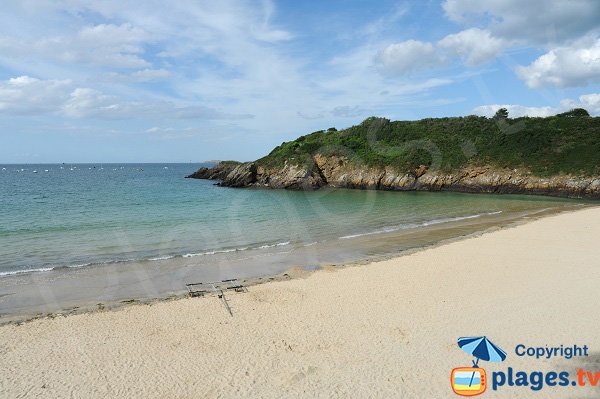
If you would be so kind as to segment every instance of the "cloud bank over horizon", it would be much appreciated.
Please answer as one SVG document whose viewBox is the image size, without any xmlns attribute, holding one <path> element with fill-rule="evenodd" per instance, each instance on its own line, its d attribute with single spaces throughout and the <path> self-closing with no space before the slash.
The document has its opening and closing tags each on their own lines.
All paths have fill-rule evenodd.
<svg viewBox="0 0 600 399">
<path fill-rule="evenodd" d="M 307 132 L 335 126 L 344 128 L 373 115 L 402 119 L 475 114 L 489 116 L 499 107 L 507 107 L 511 116 L 546 116 L 581 106 L 596 116 L 600 114 L 600 8 L 594 0 L 559 2 L 500 0 L 447 0 L 435 2 L 384 1 L 373 4 L 352 1 L 343 7 L 329 2 L 290 2 L 225 0 L 221 2 L 204 1 L 168 4 L 157 0 L 88 2 L 84 0 L 54 1 L 8 2 L 0 18 L 0 122 L 3 145 L 0 149 L 0 162 L 196 161 L 221 158 L 247 160 L 264 155 L 270 148 Z"/>
</svg>

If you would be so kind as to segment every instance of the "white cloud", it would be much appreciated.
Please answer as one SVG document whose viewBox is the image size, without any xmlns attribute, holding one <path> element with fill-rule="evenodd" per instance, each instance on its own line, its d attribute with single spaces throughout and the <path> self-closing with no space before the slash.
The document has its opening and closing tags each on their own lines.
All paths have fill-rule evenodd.
<svg viewBox="0 0 600 399">
<path fill-rule="evenodd" d="M 171 76 L 170 72 L 164 69 L 145 69 L 143 70 L 137 71 L 131 74 L 131 77 L 136 81 L 144 81 L 159 80 L 167 78 Z"/>
<path fill-rule="evenodd" d="M 252 118 L 254 115 L 244 114 L 231 114 L 222 112 L 215 109 L 199 105 L 191 105 L 179 106 L 171 102 L 147 102 L 123 101 L 114 96 L 110 96 L 89 88 L 77 88 L 71 94 L 70 98 L 64 105 L 63 110 L 65 115 L 78 118 L 123 119 L 131 119 L 140 118 L 153 119 L 157 118 L 178 119 L 238 120 Z"/>
<path fill-rule="evenodd" d="M 315 114 L 309 114 L 304 112 L 298 111 L 297 114 L 300 117 L 307 120 L 313 120 L 320 119 L 324 117 L 323 115 L 319 113 Z"/>
<path fill-rule="evenodd" d="M 518 0 L 446 0 L 443 4 L 444 11 L 451 20 L 467 25 L 471 24 L 481 26 L 486 26 L 494 36 L 511 40 L 518 40 L 527 43 L 543 44 L 558 43 L 568 40 L 575 39 L 591 31 L 599 29 L 598 22 L 600 18 L 600 8 L 597 0 L 580 0 L 562 1 L 530 0 L 526 1 Z"/>
<path fill-rule="evenodd" d="M 530 107 L 513 104 L 493 104 L 489 105 L 484 105 L 474 108 L 472 112 L 476 115 L 490 117 L 494 116 L 497 110 L 501 108 L 506 108 L 509 113 L 509 117 L 513 118 L 525 116 L 536 117 L 544 117 L 554 115 L 559 112 L 557 108 L 549 107 Z"/>
<path fill-rule="evenodd" d="M 506 108 L 509 113 L 509 117 L 515 118 L 524 116 L 535 117 L 545 117 L 568 111 L 574 108 L 584 108 L 592 115 L 596 115 L 600 114 L 600 93 L 591 93 L 589 94 L 581 95 L 578 100 L 566 99 L 561 100 L 558 106 L 531 107 L 514 104 L 492 104 L 479 106 L 473 109 L 474 114 L 488 117 L 492 117 L 499 108 Z"/>
<path fill-rule="evenodd" d="M 335 116 L 347 118 L 354 118 L 363 115 L 368 111 L 358 106 L 339 106 L 332 109 L 331 114 Z"/>
<path fill-rule="evenodd" d="M 455 82 L 455 79 L 445 78 L 431 78 L 421 82 L 406 82 L 402 85 L 398 87 L 391 90 L 390 93 L 398 95 L 403 94 L 410 94 L 424 92 L 430 89 L 443 86 L 449 85 Z"/>
<path fill-rule="evenodd" d="M 118 111 L 118 105 L 112 102 L 113 98 L 93 89 L 87 88 L 76 88 L 70 95 L 69 99 L 63 106 L 63 111 L 66 116 L 79 118 L 84 117 L 93 117 L 111 114 L 115 115 Z"/>
<path fill-rule="evenodd" d="M 454 48 L 457 53 L 466 58 L 467 64 L 477 64 L 493 57 L 505 47 L 519 46 L 544 48 L 548 51 L 528 66 L 518 66 L 515 70 L 517 74 L 530 88 L 553 87 L 573 87 L 600 82 L 600 42 L 597 38 L 600 33 L 600 7 L 597 0 L 548 1 L 544 0 L 532 0 L 524 2 L 520 0 L 444 0 L 443 9 L 450 20 L 466 25 L 476 25 L 484 29 L 472 28 L 457 34 L 450 35 L 439 42 L 440 47 Z"/>
<path fill-rule="evenodd" d="M 125 119 L 148 118 L 226 120 L 236 120 L 253 118 L 253 115 L 228 113 L 200 105 L 181 105 L 166 101 L 135 101 L 122 99 L 117 96 L 105 94 L 95 89 L 78 87 L 74 89 L 72 81 L 66 80 L 42 80 L 26 76 L 0 81 L 0 113 L 13 116 L 24 115 L 36 115 L 52 113 L 74 118 Z"/>
<path fill-rule="evenodd" d="M 165 58 L 189 57 L 188 61 L 194 58 L 209 56 L 229 66 L 247 65 L 259 59 L 271 45 L 292 39 L 292 34 L 273 25 L 270 20 L 274 12 L 273 4 L 266 0 L 257 5 L 233 0 L 188 2 L 174 5 L 157 0 L 138 2 L 72 0 L 67 2 L 39 2 L 30 7 L 26 3 L 9 5 L 7 14 L 19 15 L 23 22 L 18 29 L 0 29 L 0 59 L 8 57 L 24 61 L 40 58 L 59 63 L 65 67 L 75 64 L 84 64 L 96 67 L 157 69 L 154 50 Z M 90 18 L 105 23 L 90 24 Z"/>
<path fill-rule="evenodd" d="M 570 47 L 560 47 L 552 50 L 541 56 L 528 66 L 519 66 L 516 70 L 518 76 L 531 88 L 537 88 L 549 86 L 562 87 L 570 87 L 581 86 L 591 83 L 596 83 L 600 82 L 600 39 L 596 39 L 593 43 L 585 42 L 581 42 Z"/>
<path fill-rule="evenodd" d="M 356 36 L 367 36 L 374 37 L 379 36 L 384 32 L 392 27 L 410 11 L 410 4 L 406 3 L 397 3 L 395 7 L 383 16 L 372 21 L 367 22 L 363 27 L 358 29 L 354 32 L 351 33 Z"/>
<path fill-rule="evenodd" d="M 489 31 L 476 28 L 471 28 L 455 34 L 448 35 L 438 42 L 438 46 L 448 50 L 462 58 L 466 64 L 472 66 L 481 64 L 493 60 L 506 44 L 503 40 L 493 37 Z"/>
<path fill-rule="evenodd" d="M 254 37 L 258 40 L 268 42 L 274 42 L 291 40 L 293 37 L 289 32 L 282 30 L 264 30 L 262 29 L 254 32 Z"/>
<path fill-rule="evenodd" d="M 255 134 L 244 136 L 239 146 L 267 146 L 283 137 L 321 128 L 324 120 L 330 125 L 349 124 L 359 120 L 361 113 L 414 118 L 425 115 L 424 107 L 455 102 L 479 93 L 467 84 L 459 84 L 444 90 L 440 88 L 477 76 L 486 79 L 480 68 L 463 73 L 453 61 L 475 66 L 491 60 L 507 46 L 522 45 L 523 33 L 507 32 L 507 27 L 523 24 L 516 1 L 447 1 L 449 16 L 469 26 L 448 31 L 448 23 L 431 30 L 428 22 L 421 25 L 406 14 L 415 5 L 408 2 L 372 18 L 343 10 L 331 15 L 323 14 L 297 24 L 292 21 L 293 31 L 278 23 L 298 16 L 281 16 L 274 2 L 265 0 L 250 3 L 242 0 L 199 1 L 169 3 L 159 0 L 134 1 L 42 0 L 33 2 L 5 2 L 5 11 L 0 17 L 0 65 L 4 70 L 37 77 L 37 88 L 15 89 L 8 81 L 0 82 L 0 114 L 9 115 L 49 113 L 63 117 L 73 124 L 111 125 L 123 132 L 133 129 L 140 133 L 152 125 L 173 124 L 178 132 L 163 130 L 154 133 L 174 134 L 184 130 L 178 124 L 197 122 L 205 127 L 231 126 L 237 132 L 243 127 Z M 541 6 L 534 0 L 537 15 L 527 1 L 518 3 L 532 24 L 539 28 L 537 13 L 545 23 L 557 15 L 557 4 Z M 558 25 L 560 37 L 573 39 L 575 32 L 590 32 L 589 17 Z M 534 32 L 532 42 L 544 43 L 548 30 L 538 35 Z M 530 107 L 513 112 L 543 113 L 549 110 Z M 413 31 L 415 40 L 399 41 Z M 198 134 L 215 134 L 216 130 L 199 130 Z M 312 39 L 331 36 L 325 43 Z M 130 123 L 119 122 L 115 119 L 136 119 Z M 460 112 L 458 106 L 450 108 L 450 113 Z M 281 9 L 295 11 L 286 3 Z M 573 2 L 576 11 L 583 1 Z M 445 111 L 441 109 L 432 111 L 441 116 Z M 140 82 L 158 82 L 154 84 L 136 84 Z M 560 43 L 565 48 L 573 43 Z"/>
<path fill-rule="evenodd" d="M 136 68 L 150 66 L 149 62 L 143 59 L 144 45 L 151 40 L 151 35 L 147 33 L 141 28 L 132 26 L 129 22 L 121 25 L 103 24 L 85 27 L 80 30 L 75 38 L 71 40 L 65 40 L 65 47 L 57 49 L 63 60 L 70 62 L 78 62 L 129 68 Z M 49 51 L 55 51 L 50 40 L 49 45 Z"/>
<path fill-rule="evenodd" d="M 242 129 L 237 129 L 234 131 L 227 127 L 223 127 L 215 131 L 213 128 L 195 127 L 159 127 L 155 126 L 144 131 L 144 133 L 153 139 L 166 140 L 175 140 L 188 139 L 194 137 L 201 137 L 205 143 L 212 142 L 217 143 L 240 137 L 240 135 L 243 135 L 247 133 Z M 215 134 L 208 136 L 206 135 L 207 131 L 213 132 Z"/>
<path fill-rule="evenodd" d="M 434 45 L 433 43 L 410 40 L 389 45 L 378 54 L 377 60 L 386 72 L 393 74 L 402 74 L 413 71 L 442 66 L 450 61 L 448 55 L 459 56 L 466 65 L 475 66 L 491 61 L 509 44 L 505 41 L 493 36 L 489 31 L 476 28 L 470 28 L 454 34 L 449 34 Z"/>
<path fill-rule="evenodd" d="M 561 107 L 566 110 L 576 108 L 583 108 L 587 110 L 591 114 L 597 115 L 600 114 L 600 93 L 592 93 L 579 96 L 578 101 L 568 99 L 561 101 Z"/>
<path fill-rule="evenodd" d="M 20 59 L 30 59 L 34 57 L 42 57 L 47 60 L 70 64 L 85 64 L 99 66 L 108 66 L 118 68 L 140 68 L 147 67 L 151 64 L 143 58 L 144 45 L 150 42 L 151 36 L 141 29 L 128 24 L 119 25 L 105 24 L 85 26 L 78 31 L 68 35 L 45 35 L 40 37 L 22 38 L 7 36 L 0 38 L 0 49 L 3 53 L 3 57 L 10 57 Z"/>
<path fill-rule="evenodd" d="M 445 62 L 438 54 L 434 46 L 430 43 L 413 40 L 406 41 L 388 45 L 378 56 L 378 60 L 386 71 L 393 74 L 401 74 L 415 70 L 431 67 L 438 66 Z"/>
<path fill-rule="evenodd" d="M 472 26 L 460 32 L 447 35 L 435 44 L 414 40 L 410 40 L 389 45 L 380 52 L 377 59 L 387 73 L 402 74 L 412 71 L 441 66 L 450 60 L 445 54 L 459 56 L 466 65 L 476 66 L 493 60 L 503 49 L 520 45 L 532 46 L 564 44 L 578 38 L 587 33 L 593 35 L 600 30 L 597 22 L 600 18 L 600 8 L 594 0 L 575 0 L 571 2 L 548 2 L 544 0 L 533 0 L 524 3 L 520 0 L 492 0 L 483 2 L 479 0 L 447 0 L 442 4 L 446 14 L 452 21 Z"/>
<path fill-rule="evenodd" d="M 594 93 L 592 94 L 583 95 L 579 97 L 581 107 L 585 108 L 592 113 L 596 114 L 600 114 L 600 93 Z"/>
<path fill-rule="evenodd" d="M 67 100 L 72 86 L 72 82 L 68 80 L 41 80 L 26 76 L 21 76 L 16 78 L 12 78 L 6 81 L 0 81 L 0 113 L 7 115 L 31 115 L 49 113 L 55 112 L 59 110 L 63 102 Z"/>
<path fill-rule="evenodd" d="M 329 54 L 307 46 L 302 37 L 277 24 L 275 4 L 269 0 L 251 4 L 237 0 L 183 2 L 171 5 L 159 0 L 136 2 L 68 0 L 69 2 L 38 3 L 26 11 L 24 3 L 11 3 L 7 14 L 19 15 L 21 22 L 0 32 L 12 35 L 6 40 L 18 44 L 5 51 L 0 50 L 0 63 L 8 69 L 39 77 L 69 77 L 74 83 L 57 113 L 74 118 L 124 119 L 129 118 L 201 118 L 226 120 L 256 117 L 244 120 L 244 126 L 268 134 L 294 134 L 303 129 L 313 129 L 317 123 L 312 117 L 344 118 L 340 112 L 331 113 L 338 105 L 357 104 L 376 113 L 387 113 L 395 104 L 408 102 L 414 96 L 454 82 L 442 76 L 420 79 L 398 77 L 402 70 L 417 70 L 441 64 L 435 44 L 412 41 L 397 44 L 385 49 L 377 32 L 393 32 L 395 23 L 408 10 L 404 5 L 376 20 L 369 42 L 354 36 L 346 58 L 339 51 Z M 139 85 L 134 83 L 160 80 L 161 85 Z M 411 61 L 399 60 L 403 55 L 412 56 Z M 211 104 L 211 108 L 201 108 L 196 104 Z M 7 17 L 0 16 L 0 22 L 7 22 Z M 381 61 L 390 69 L 382 68 Z"/>
<path fill-rule="evenodd" d="M 150 69 L 146 68 L 148 69 L 139 70 L 128 74 L 113 72 L 106 73 L 93 80 L 99 80 L 103 82 L 122 82 L 126 83 L 131 82 L 145 82 L 154 81 L 165 80 L 171 77 L 172 73 L 165 69 Z"/>
</svg>

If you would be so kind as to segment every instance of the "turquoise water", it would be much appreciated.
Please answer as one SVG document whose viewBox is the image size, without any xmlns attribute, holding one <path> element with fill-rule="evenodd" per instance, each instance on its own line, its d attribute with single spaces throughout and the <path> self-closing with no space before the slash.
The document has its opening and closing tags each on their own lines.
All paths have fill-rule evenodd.
<svg viewBox="0 0 600 399">
<path fill-rule="evenodd" d="M 58 268 L 120 263 L 127 268 L 127 262 L 145 260 L 149 262 L 182 257 L 208 257 L 222 253 L 241 254 L 258 250 L 266 251 L 313 245 L 320 242 L 350 240 L 355 237 L 407 229 L 488 215 L 542 209 L 569 201 L 561 199 L 529 196 L 504 196 L 449 193 L 411 193 L 347 190 L 322 190 L 311 192 L 298 192 L 278 190 L 233 189 L 214 186 L 212 181 L 186 179 L 182 178 L 197 169 L 200 164 L 80 164 L 76 165 L 0 165 L 0 275 L 4 276 L 29 271 L 43 271 Z"/>
</svg>

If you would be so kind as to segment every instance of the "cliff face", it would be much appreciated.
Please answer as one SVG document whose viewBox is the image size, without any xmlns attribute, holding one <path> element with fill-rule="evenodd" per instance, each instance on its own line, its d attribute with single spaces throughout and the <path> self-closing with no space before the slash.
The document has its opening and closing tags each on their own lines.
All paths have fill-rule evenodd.
<svg viewBox="0 0 600 399">
<path fill-rule="evenodd" d="M 421 166 L 408 173 L 402 173 L 389 166 L 378 168 L 357 164 L 342 156 L 324 156 L 316 153 L 308 165 L 301 166 L 286 164 L 280 168 L 267 168 L 255 162 L 239 164 L 223 177 L 220 185 L 231 187 L 260 187 L 294 189 L 317 189 L 324 186 L 347 188 L 372 189 L 406 191 L 451 191 L 481 193 L 510 193 L 537 194 L 581 198 L 600 198 L 600 177 L 581 177 L 566 175 L 543 178 L 524 171 L 493 168 L 488 166 L 479 167 L 471 166 L 449 174 L 434 170 Z M 211 172 L 204 172 L 203 175 L 214 176 Z"/>
</svg>

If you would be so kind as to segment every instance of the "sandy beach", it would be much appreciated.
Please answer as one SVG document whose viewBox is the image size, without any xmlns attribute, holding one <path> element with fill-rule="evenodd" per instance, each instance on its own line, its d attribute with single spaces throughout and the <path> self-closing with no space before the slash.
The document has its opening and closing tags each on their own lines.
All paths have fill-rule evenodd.
<svg viewBox="0 0 600 399">
<path fill-rule="evenodd" d="M 191 298 L 62 317 L 47 318 L 0 327 L 0 398 L 46 397 L 51 398 L 287 398 L 292 397 L 345 398 L 451 398 L 450 374 L 453 367 L 470 366 L 472 358 L 457 347 L 457 337 L 486 335 L 508 353 L 505 363 L 480 363 L 489 373 L 506 370 L 576 372 L 579 368 L 600 372 L 600 341 L 598 313 L 600 270 L 600 208 L 590 208 L 553 216 L 384 261 L 359 266 L 305 273 L 300 278 L 252 286 L 247 293 L 227 294 L 234 316 L 230 316 L 216 297 Z M 489 387 L 483 396 L 494 398 L 598 398 L 599 387 L 547 387 L 535 392 L 528 387 Z M 520 344 L 533 347 L 587 345 L 591 356 L 568 359 L 562 358 L 540 359 L 516 356 L 515 347 Z"/>
</svg>

